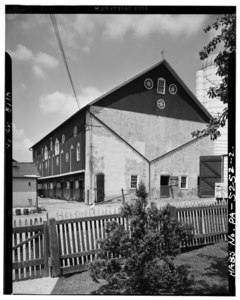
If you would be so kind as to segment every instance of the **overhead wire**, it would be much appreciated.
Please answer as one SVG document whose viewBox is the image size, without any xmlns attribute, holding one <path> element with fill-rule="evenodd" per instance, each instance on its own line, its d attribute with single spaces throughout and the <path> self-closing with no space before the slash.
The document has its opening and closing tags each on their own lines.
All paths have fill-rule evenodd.
<svg viewBox="0 0 240 300">
<path fill-rule="evenodd" d="M 59 31 L 57 22 L 56 17 L 54 14 L 50 14 L 50 16 L 54 30 L 58 44 L 60 51 L 62 55 L 63 59 L 67 72 L 69 78 L 73 91 L 78 108 L 80 109 L 80 108 L 77 97 L 76 91 L 74 85 L 68 65 L 64 50 L 61 38 Z"/>
</svg>

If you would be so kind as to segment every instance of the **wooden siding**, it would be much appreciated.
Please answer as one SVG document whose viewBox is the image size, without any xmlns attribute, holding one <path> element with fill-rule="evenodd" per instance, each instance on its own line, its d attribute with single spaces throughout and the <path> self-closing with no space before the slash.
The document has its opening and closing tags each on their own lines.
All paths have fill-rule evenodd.
<svg viewBox="0 0 240 300">
<path fill-rule="evenodd" d="M 147 73 L 136 78 L 136 79 L 107 95 L 95 103 L 94 105 L 111 108 L 136 112 L 179 119 L 201 122 L 207 122 L 208 118 L 193 100 L 182 86 L 166 67 L 163 64 L 151 70 Z M 157 79 L 163 77 L 166 81 L 166 93 L 163 95 L 157 93 Z M 144 81 L 146 78 L 150 78 L 154 81 L 154 86 L 151 90 L 147 90 L 144 86 Z M 178 89 L 175 95 L 170 94 L 169 89 L 169 85 L 175 83 Z M 159 109 L 156 104 L 158 99 L 162 99 L 165 101 L 166 105 L 164 109 Z"/>
<path fill-rule="evenodd" d="M 73 118 L 69 119 L 67 123 L 63 123 L 60 127 L 50 133 L 43 139 L 33 147 L 33 159 L 41 176 L 43 177 L 55 175 L 72 171 L 72 172 L 85 169 L 85 132 L 86 128 L 85 117 L 85 110 L 84 110 Z M 56 156 L 52 154 L 54 154 L 54 144 L 56 139 L 60 140 L 59 141 L 59 162 L 57 166 L 56 162 Z M 80 161 L 77 161 L 76 148 L 78 143 L 80 143 L 80 152 L 81 154 Z M 47 161 L 47 167 L 45 164 L 44 155 L 44 151 L 45 145 L 48 150 L 49 158 Z M 73 132 L 75 126 L 77 126 L 77 131 L 78 133 L 76 137 L 74 137 Z M 53 151 L 50 150 L 50 143 L 51 139 L 53 143 Z M 66 142 L 62 143 L 62 137 L 63 133 L 65 136 L 65 141 Z M 68 152 L 68 161 L 66 161 L 66 152 Z M 39 164 L 43 164 L 40 171 Z M 70 155 L 71 157 L 71 167 L 70 164 Z M 73 145 L 73 150 L 70 149 Z M 63 150 L 63 156 L 61 153 Z"/>
</svg>

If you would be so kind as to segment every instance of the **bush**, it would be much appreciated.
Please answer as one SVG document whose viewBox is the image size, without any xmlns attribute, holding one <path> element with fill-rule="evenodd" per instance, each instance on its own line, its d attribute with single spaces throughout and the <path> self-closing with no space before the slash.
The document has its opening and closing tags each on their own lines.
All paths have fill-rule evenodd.
<svg viewBox="0 0 240 300">
<path fill-rule="evenodd" d="M 188 240 L 192 238 L 192 228 L 178 222 L 170 206 L 162 210 L 157 209 L 157 205 L 152 202 L 148 208 L 146 199 L 147 195 L 144 184 L 140 183 L 136 193 L 137 197 L 132 204 L 125 204 L 121 209 L 121 213 L 126 222 L 126 227 L 114 221 L 108 223 L 106 229 L 106 238 L 99 241 L 101 249 L 97 259 L 89 265 L 89 272 L 93 279 L 97 281 L 101 278 L 107 280 L 108 284 L 99 289 L 96 294 L 126 294 L 130 295 L 139 294 L 143 295 L 172 294 L 179 294 L 186 284 L 188 272 L 187 266 L 180 266 L 176 267 L 174 264 L 174 258 L 180 251 L 180 243 Z"/>
</svg>

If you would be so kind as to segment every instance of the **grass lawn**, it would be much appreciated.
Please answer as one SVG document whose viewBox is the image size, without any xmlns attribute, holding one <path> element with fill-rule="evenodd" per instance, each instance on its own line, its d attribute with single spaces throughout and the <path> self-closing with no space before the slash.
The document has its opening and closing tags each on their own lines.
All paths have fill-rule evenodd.
<svg viewBox="0 0 240 300">
<path fill-rule="evenodd" d="M 176 259 L 176 264 L 187 264 L 190 266 L 189 283 L 184 294 L 199 295 L 228 295 L 228 246 L 226 242 L 223 242 L 207 246 L 181 254 Z M 96 291 L 100 286 L 106 283 L 103 279 L 99 284 L 92 281 L 91 277 L 88 275 L 87 271 L 82 273 L 76 274 L 66 277 L 60 277 L 52 293 L 53 294 L 91 294 L 91 292 Z"/>
</svg>

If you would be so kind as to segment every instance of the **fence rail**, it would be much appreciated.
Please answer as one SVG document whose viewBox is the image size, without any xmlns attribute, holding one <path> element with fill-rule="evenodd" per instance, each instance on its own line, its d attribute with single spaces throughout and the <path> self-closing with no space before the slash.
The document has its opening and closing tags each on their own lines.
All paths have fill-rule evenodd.
<svg viewBox="0 0 240 300">
<path fill-rule="evenodd" d="M 103 215 L 57 220 L 51 218 L 41 224 L 30 222 L 32 226 L 13 227 L 13 280 L 20 280 L 48 276 L 59 276 L 87 269 L 87 264 L 94 259 L 100 250 L 97 241 L 105 237 L 105 230 L 107 222 L 113 220 L 121 224 L 126 228 L 127 224 L 126 220 L 118 213 Z M 194 235 L 193 240 L 181 245 L 181 248 L 210 244 L 227 239 L 228 223 L 228 213 L 227 206 L 221 203 L 217 205 L 190 207 L 175 207 L 173 211 L 178 220 L 185 224 L 193 225 Z"/>
<path fill-rule="evenodd" d="M 31 226 L 17 227 L 12 230 L 13 239 L 12 250 L 12 259 L 13 279 L 14 281 L 41 277 L 48 276 L 48 268 L 45 263 L 44 255 L 45 255 L 44 225 L 33 225 Z"/>
</svg>

